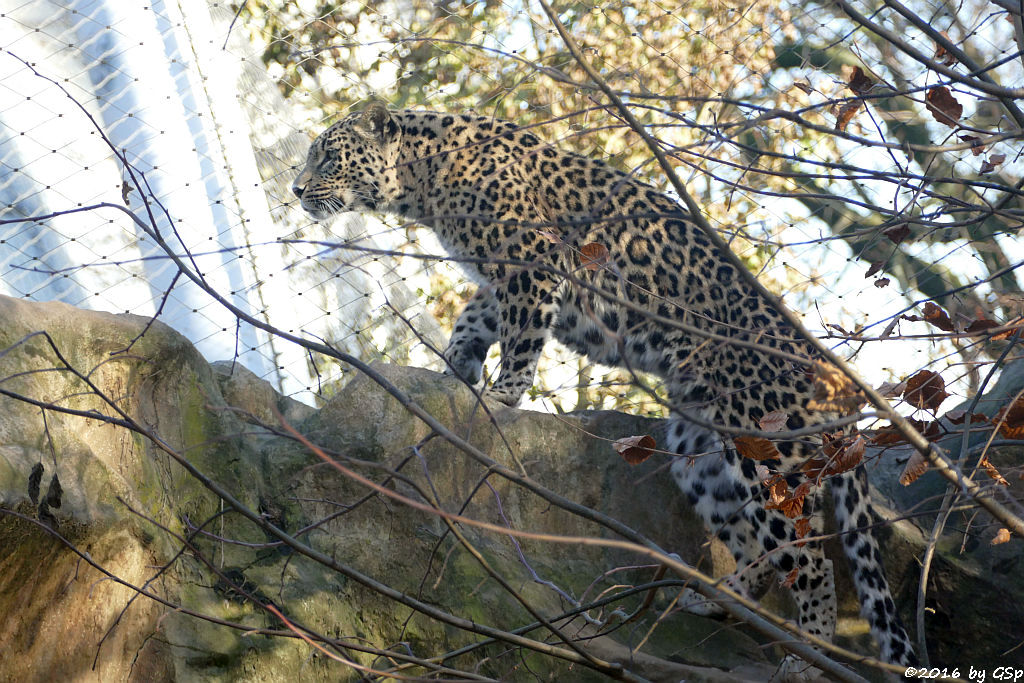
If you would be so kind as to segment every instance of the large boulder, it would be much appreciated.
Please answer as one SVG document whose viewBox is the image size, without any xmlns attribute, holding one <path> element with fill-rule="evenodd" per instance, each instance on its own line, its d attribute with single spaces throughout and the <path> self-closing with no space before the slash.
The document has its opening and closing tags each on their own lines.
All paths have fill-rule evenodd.
<svg viewBox="0 0 1024 683">
<path fill-rule="evenodd" d="M 423 370 L 376 365 L 376 381 L 358 373 L 319 410 L 291 401 L 238 365 L 205 362 L 185 339 L 159 322 L 146 329 L 147 319 L 0 298 L 0 532 L 0 680 L 335 680 L 360 677 L 358 666 L 423 674 L 425 664 L 505 678 L 602 679 L 593 668 L 544 653 L 545 648 L 591 657 L 655 680 L 765 680 L 781 654 L 749 628 L 672 611 L 677 586 L 634 593 L 569 620 L 574 605 L 600 600 L 656 577 L 650 557 L 600 542 L 621 538 L 600 521 L 610 517 L 712 574 L 731 569 L 720 547 L 713 544 L 663 472 L 667 455 L 631 467 L 616 455 L 609 442 L 626 435 L 659 434 L 657 422 L 606 411 L 558 417 L 481 403 L 460 383 Z M 978 633 L 996 614 L 1004 633 L 1024 633 L 1024 617 L 997 608 L 1024 597 L 1019 581 L 968 565 L 955 548 L 942 546 L 933 596 L 958 608 L 947 615 L 957 631 Z M 895 582 L 910 596 L 921 535 L 905 521 L 888 532 Z M 937 652 L 954 664 L 1004 662 L 989 646 L 938 631 L 928 633 Z M 462 450 L 406 410 L 410 400 L 477 451 Z M 488 641 L 474 626 L 513 632 L 536 645 Z M 523 629 L 539 618 L 554 620 L 570 646 L 544 628 Z M 429 513 L 424 504 L 492 526 L 485 528 Z M 319 650 L 298 635 L 334 640 Z M 421 507 L 369 487 L 359 476 Z M 853 644 L 874 652 L 852 626 Z M 633 621 L 622 618 L 653 598 Z M 586 509 L 558 505 L 559 495 Z M 856 601 L 845 600 L 848 615 L 856 614 Z M 513 538 L 502 529 L 531 533 Z"/>
</svg>

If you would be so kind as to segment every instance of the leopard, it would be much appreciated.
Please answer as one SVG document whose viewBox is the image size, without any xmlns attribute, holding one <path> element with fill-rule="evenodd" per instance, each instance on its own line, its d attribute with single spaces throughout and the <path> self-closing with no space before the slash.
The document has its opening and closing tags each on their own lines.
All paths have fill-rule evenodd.
<svg viewBox="0 0 1024 683">
<path fill-rule="evenodd" d="M 594 363 L 659 377 L 669 398 L 664 449 L 674 455 L 670 475 L 708 527 L 730 550 L 737 564 L 726 584 L 744 596 L 759 597 L 773 576 L 791 589 L 801 630 L 830 642 L 835 634 L 837 610 L 833 566 L 821 546 L 823 507 L 817 487 L 804 499 L 804 513 L 811 524 L 809 535 L 798 535 L 793 521 L 769 501 L 763 468 L 737 450 L 735 435 L 757 430 L 766 414 L 785 415 L 787 428 L 801 435 L 774 441 L 777 451 L 761 465 L 794 481 L 809 458 L 821 452 L 822 436 L 813 433 L 836 415 L 810 408 L 814 387 L 808 368 L 817 355 L 783 315 L 778 304 L 752 288 L 684 206 L 664 192 L 612 164 L 547 143 L 532 128 L 480 114 L 390 109 L 385 102 L 375 101 L 331 125 L 314 140 L 292 188 L 303 210 L 316 221 L 351 211 L 394 215 L 432 230 L 447 253 L 478 286 L 457 319 L 444 354 L 445 372 L 479 388 L 489 350 L 497 343 L 501 354 L 496 377 L 482 395 L 513 407 L 533 385 L 541 351 L 552 338 Z M 913 665 L 917 658 L 893 599 L 872 527 L 874 516 L 864 464 L 828 478 L 837 526 L 861 607 L 884 661 Z M 721 616 L 721 606 L 685 588 L 682 601 L 694 613 Z"/>
</svg>

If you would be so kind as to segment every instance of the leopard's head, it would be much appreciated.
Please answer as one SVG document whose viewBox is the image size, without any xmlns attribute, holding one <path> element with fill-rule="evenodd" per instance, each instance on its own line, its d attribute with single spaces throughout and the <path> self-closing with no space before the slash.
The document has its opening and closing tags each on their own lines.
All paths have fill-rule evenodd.
<svg viewBox="0 0 1024 683">
<path fill-rule="evenodd" d="M 293 182 L 292 191 L 301 201 L 302 208 L 318 220 L 345 211 L 386 210 L 399 193 L 400 187 L 396 164 L 402 130 L 384 103 L 372 103 L 364 112 L 351 115 L 334 124 L 316 138 L 309 150 L 305 167 Z"/>
</svg>

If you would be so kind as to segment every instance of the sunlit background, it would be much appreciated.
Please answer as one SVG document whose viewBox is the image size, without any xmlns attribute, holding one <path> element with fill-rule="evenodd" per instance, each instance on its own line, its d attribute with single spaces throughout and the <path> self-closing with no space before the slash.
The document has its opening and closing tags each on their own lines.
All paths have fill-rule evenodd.
<svg viewBox="0 0 1024 683">
<path fill-rule="evenodd" d="M 361 357 L 440 368 L 436 352 L 471 289 L 425 229 L 381 217 L 346 215 L 328 224 L 311 223 L 288 191 L 310 140 L 323 127 L 375 96 L 396 107 L 479 112 L 536 126 L 541 137 L 632 170 L 663 190 L 669 186 L 649 152 L 609 109 L 535 4 L 503 2 L 162 2 L 1 0 L 0 25 L 0 219 L 32 218 L 0 226 L 0 293 L 112 312 L 154 315 L 189 338 L 209 360 L 236 359 L 285 393 L 313 405 L 336 391 L 347 370 L 244 324 L 184 279 L 123 210 L 96 204 L 118 204 L 154 224 L 221 294 L 274 327 L 324 341 Z M 574 2 L 560 5 L 561 17 L 604 77 L 656 136 L 713 224 L 769 286 L 873 382 L 898 381 L 925 367 L 942 373 L 956 399 L 976 388 L 992 350 L 975 337 L 934 339 L 935 326 L 897 316 L 920 316 L 923 301 L 935 300 L 960 331 L 977 319 L 1008 321 L 1021 312 L 1021 292 L 1012 266 L 1024 258 L 1016 236 L 1021 216 L 1019 142 L 1021 124 L 994 97 L 956 85 L 940 72 L 908 58 L 850 20 L 837 5 L 769 0 L 755 3 Z M 972 0 L 955 7 L 926 1 L 906 5 L 927 24 L 945 32 L 1002 85 L 1024 84 L 1013 22 L 994 4 Z M 655 412 L 661 409 L 619 372 L 592 366 L 551 346 L 527 406 L 555 411 L 598 406 Z M 927 57 L 962 74 L 969 70 L 905 17 L 888 8 L 872 17 Z M 925 103 L 930 89 L 945 86 L 964 109 L 953 126 L 943 123 Z M 435 260 L 401 259 L 407 251 L 437 255 Z"/>
</svg>

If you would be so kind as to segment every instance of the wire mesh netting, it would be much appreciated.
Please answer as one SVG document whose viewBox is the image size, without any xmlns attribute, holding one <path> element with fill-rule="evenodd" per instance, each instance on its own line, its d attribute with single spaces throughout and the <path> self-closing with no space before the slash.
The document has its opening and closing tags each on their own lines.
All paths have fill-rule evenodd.
<svg viewBox="0 0 1024 683">
<path fill-rule="evenodd" d="M 209 358 L 236 358 L 282 390 L 311 403 L 342 371 L 237 320 L 186 281 L 121 210 L 146 211 L 222 294 L 277 328 L 318 338 L 365 357 L 438 366 L 432 351 L 469 291 L 424 230 L 347 215 L 331 225 L 313 224 L 296 209 L 288 188 L 313 133 L 373 95 L 396 106 L 487 113 L 537 127 L 548 140 L 605 158 L 664 188 L 653 158 L 582 73 L 538 8 L 512 3 L 283 4 L 174 2 L 127 6 L 101 2 L 8 2 L 2 18 L 3 218 L 33 218 L 3 226 L 3 291 L 16 296 L 160 318 L 189 337 Z M 867 339 L 928 331 L 894 318 L 930 298 L 945 306 L 960 330 L 976 320 L 1010 320 L 1019 310 L 1014 234 L 1019 222 L 1014 112 L 1004 106 L 1015 89 L 994 85 L 987 89 L 954 80 L 977 64 L 993 83 L 1021 82 L 1012 14 L 981 2 L 956 8 L 922 2 L 913 17 L 895 5 L 874 17 L 879 32 L 865 31 L 856 8 L 766 2 L 751 6 L 723 2 L 683 8 L 642 3 L 572 4 L 562 13 L 604 79 L 628 101 L 673 159 L 712 220 L 747 262 L 822 334 Z M 869 341 L 855 346 L 863 370 L 878 381 L 906 376 L 931 359 L 957 366 L 948 380 L 964 391 L 978 382 L 970 346 L 934 340 L 906 343 L 901 363 Z M 533 397 L 550 410 L 631 402 L 614 377 L 580 401 L 580 364 L 555 350 Z M 390 256 L 412 249 L 439 255 L 438 261 L 403 262 Z M 953 55 L 932 34 L 962 37 L 966 54 Z M 898 31 L 908 50 L 895 50 L 887 30 Z M 132 169 L 144 179 L 145 197 L 132 187 Z M 341 250 L 343 243 L 382 253 Z"/>
<path fill-rule="evenodd" d="M 115 312 L 154 315 L 186 335 L 211 359 L 235 358 L 288 393 L 312 400 L 325 379 L 305 355 L 242 323 L 191 284 L 175 277 L 175 265 L 141 232 L 122 208 L 146 215 L 226 298 L 282 329 L 313 335 L 363 355 L 384 354 L 407 345 L 416 337 L 374 314 L 385 299 L 402 311 L 415 300 L 396 264 L 334 258 L 313 244 L 282 241 L 300 233 L 309 238 L 341 243 L 370 231 L 359 218 L 340 221 L 331 230 L 312 225 L 289 207 L 290 183 L 308 148 L 310 123 L 288 104 L 245 44 L 233 52 L 225 47 L 231 15 L 224 7 L 177 3 L 129 6 L 98 2 L 68 3 L 29 2 L 5 11 L 0 27 L 3 33 L 3 188 L 4 219 L 26 218 L 3 226 L 3 291 L 11 295 Z M 428 336 L 437 327 L 429 317 L 420 326 Z M 140 181 L 147 196 L 139 196 L 135 181 Z M 380 248 L 393 248 L 386 234 Z"/>
</svg>

